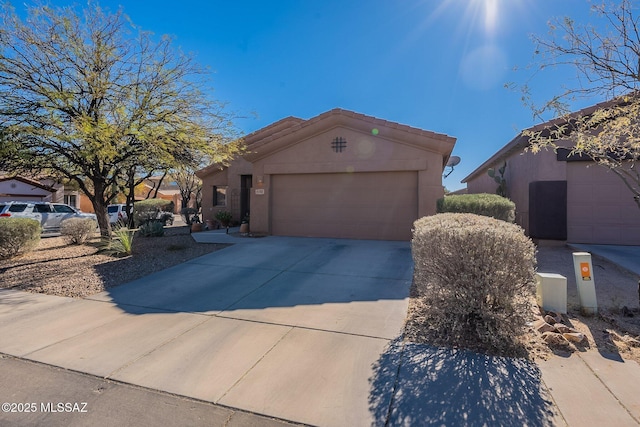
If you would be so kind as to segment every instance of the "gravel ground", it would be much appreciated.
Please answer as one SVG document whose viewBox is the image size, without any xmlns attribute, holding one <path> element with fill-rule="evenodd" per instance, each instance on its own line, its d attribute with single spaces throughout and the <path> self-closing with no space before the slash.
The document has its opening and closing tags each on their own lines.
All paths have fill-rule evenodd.
<svg viewBox="0 0 640 427">
<path fill-rule="evenodd" d="M 541 272 L 561 274 L 567 278 L 567 297 L 568 313 L 563 316 L 563 323 L 586 335 L 588 340 L 578 345 L 568 343 L 551 347 L 543 341 L 540 333 L 529 326 L 520 340 L 527 356 L 531 359 L 546 359 L 555 354 L 565 355 L 577 351 L 595 351 L 617 355 L 622 358 L 640 362 L 640 312 L 638 290 L 638 276 L 604 259 L 596 257 L 592 258 L 599 310 L 598 315 L 589 317 L 581 315 L 573 268 L 572 249 L 565 246 L 540 246 L 537 253 L 537 270 Z M 411 341 L 429 343 L 429 327 L 422 322 L 422 313 L 426 308 L 413 286 L 406 330 L 406 335 Z M 532 296 L 532 322 L 540 313 Z"/>
<path fill-rule="evenodd" d="M 617 265 L 597 256 L 592 257 L 594 279 L 598 304 L 598 316 L 583 316 L 580 312 L 579 299 L 574 275 L 572 253 L 576 251 L 564 246 L 538 248 L 538 271 L 557 273 L 567 277 L 567 296 L 568 314 L 563 316 L 565 323 L 585 334 L 589 342 L 579 346 L 572 345 L 552 349 L 556 354 L 578 351 L 595 351 L 617 355 L 622 358 L 634 360 L 640 363 L 640 304 L 638 292 L 638 276 Z"/>
<path fill-rule="evenodd" d="M 61 296 L 82 298 L 223 248 L 228 245 L 195 243 L 185 226 L 166 228 L 164 237 L 135 237 L 132 256 L 117 258 L 99 253 L 99 238 L 94 239 L 85 245 L 68 245 L 62 237 L 42 238 L 35 251 L 9 260 L 0 260 L 0 288 L 10 288 Z M 538 271 L 563 274 L 568 280 L 568 314 L 563 317 L 565 323 L 585 334 L 589 341 L 579 346 L 572 344 L 550 348 L 533 328 L 529 328 L 521 338 L 530 359 L 547 358 L 554 354 L 593 350 L 618 354 L 623 358 L 635 360 L 640 363 L 640 346 L 635 345 L 640 338 L 640 311 L 638 297 L 638 277 L 631 273 L 603 259 L 593 257 L 594 273 L 600 314 L 591 317 L 581 316 L 573 271 L 571 249 L 565 246 L 537 248 Z M 420 323 L 419 314 L 424 308 L 418 295 L 412 293 L 405 335 L 415 342 L 429 342 L 428 326 Z M 532 309 L 532 321 L 536 309 Z"/>
<path fill-rule="evenodd" d="M 0 288 L 10 288 L 54 295 L 79 298 L 94 294 L 200 256 L 223 248 L 228 245 L 214 244 L 199 244 L 192 239 L 186 226 L 166 228 L 164 237 L 135 237 L 133 243 L 133 255 L 119 258 L 99 253 L 99 239 L 95 238 L 84 245 L 68 245 L 63 237 L 43 237 L 35 250 L 22 256 L 7 260 L 0 260 Z"/>
</svg>

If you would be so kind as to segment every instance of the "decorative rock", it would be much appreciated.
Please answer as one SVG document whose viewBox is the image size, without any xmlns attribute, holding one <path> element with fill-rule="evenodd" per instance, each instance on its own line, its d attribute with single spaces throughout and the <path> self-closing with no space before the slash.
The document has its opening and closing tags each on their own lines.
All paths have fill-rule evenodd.
<svg viewBox="0 0 640 427">
<path fill-rule="evenodd" d="M 558 321 L 555 317 L 548 314 L 544 316 L 544 320 L 548 323 L 552 325 L 556 323 L 558 323 Z"/>
<path fill-rule="evenodd" d="M 618 334 L 615 330 L 606 329 L 606 330 L 602 331 L 606 334 L 605 337 L 610 337 L 612 340 L 617 341 L 624 341 L 624 338 Z"/>
<path fill-rule="evenodd" d="M 565 325 L 561 323 L 557 323 L 552 326 L 560 333 L 577 333 L 578 331 Z"/>
<path fill-rule="evenodd" d="M 614 340 L 615 341 L 622 342 L 630 347 L 636 347 L 636 348 L 640 347 L 640 340 L 637 339 L 632 337 L 627 334 L 623 336 L 619 335 L 619 334 L 612 330 L 608 330 L 604 331 L 607 332 L 610 338 Z"/>
<path fill-rule="evenodd" d="M 545 342 L 550 345 L 563 345 L 567 344 L 567 340 L 563 336 L 563 335 L 553 332 L 546 332 L 542 334 L 542 337 Z"/>
<path fill-rule="evenodd" d="M 585 338 L 585 335 L 579 332 L 574 332 L 570 333 L 563 333 L 562 335 L 566 340 L 571 342 L 578 343 L 582 342 Z"/>
<path fill-rule="evenodd" d="M 534 327 L 537 331 L 541 333 L 550 332 L 555 332 L 555 327 L 543 320 L 544 319 L 539 319 L 534 323 Z"/>
<path fill-rule="evenodd" d="M 631 347 L 640 348 L 640 340 L 634 339 L 635 338 L 630 338 L 625 342 Z"/>
</svg>

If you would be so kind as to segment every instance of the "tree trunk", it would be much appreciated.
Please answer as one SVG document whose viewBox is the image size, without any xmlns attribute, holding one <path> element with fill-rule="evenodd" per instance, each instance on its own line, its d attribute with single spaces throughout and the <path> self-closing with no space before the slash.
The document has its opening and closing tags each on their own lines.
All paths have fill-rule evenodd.
<svg viewBox="0 0 640 427">
<path fill-rule="evenodd" d="M 190 192 L 185 195 L 185 193 L 183 192 L 181 192 L 181 208 L 187 208 L 191 197 Z"/>
<path fill-rule="evenodd" d="M 156 189 L 155 187 L 155 192 L 153 198 L 157 198 L 158 197 L 158 193 L 163 181 L 167 174 L 168 173 L 167 170 L 165 170 L 162 176 L 159 181 L 158 181 Z"/>
<path fill-rule="evenodd" d="M 90 198 L 94 211 L 96 215 L 101 236 L 109 238 L 111 235 L 111 229 L 108 214 L 107 205 L 104 194 L 105 192 L 105 187 L 103 182 L 99 182 L 93 181 L 94 190 L 94 194 L 92 198 Z"/>
<path fill-rule="evenodd" d="M 111 233 L 111 228 L 108 215 L 106 203 L 102 200 L 97 199 L 92 202 L 98 222 L 100 229 L 100 233 L 102 237 L 110 237 Z"/>
<path fill-rule="evenodd" d="M 127 227 L 132 230 L 135 226 L 135 223 L 133 215 L 133 205 L 135 201 L 135 178 L 134 180 L 135 172 L 135 168 L 132 168 L 130 172 L 129 172 L 127 185 L 128 189 L 126 196 L 127 222 Z"/>
</svg>

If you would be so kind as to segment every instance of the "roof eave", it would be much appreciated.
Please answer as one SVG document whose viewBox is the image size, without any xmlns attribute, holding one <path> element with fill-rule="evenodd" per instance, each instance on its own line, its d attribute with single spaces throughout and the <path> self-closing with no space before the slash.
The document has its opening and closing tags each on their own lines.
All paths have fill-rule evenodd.
<svg viewBox="0 0 640 427">
<path fill-rule="evenodd" d="M 398 142 L 402 142 L 420 149 L 437 152 L 445 157 L 449 157 L 457 138 L 446 135 L 420 129 L 397 123 L 384 120 L 347 110 L 336 108 L 312 118 L 258 140 L 253 141 L 249 147 L 249 152 L 243 157 L 247 160 L 252 162 L 263 158 L 275 152 L 286 148 L 304 139 L 317 134 L 320 129 L 318 123 L 323 122 L 322 128 L 326 128 L 327 120 L 331 126 L 345 126 L 360 130 L 370 131 L 369 126 L 384 128 L 386 135 L 382 135 Z M 433 142 L 429 147 L 416 142 L 426 138 Z M 366 123 L 366 126 L 358 126 L 359 123 Z M 406 135 L 412 135 L 408 140 Z"/>
<path fill-rule="evenodd" d="M 461 180 L 461 183 L 465 183 L 481 174 L 484 174 L 491 167 L 509 157 L 514 152 L 525 148 L 529 143 L 529 138 L 523 135 L 524 132 L 538 132 L 551 127 L 565 124 L 572 118 L 589 115 L 600 109 L 610 107 L 628 102 L 628 96 L 622 96 L 617 98 L 599 103 L 582 109 L 577 111 L 536 125 L 525 129 L 486 161 L 473 171 L 467 176 Z M 629 96 L 638 96 L 634 94 Z"/>
</svg>

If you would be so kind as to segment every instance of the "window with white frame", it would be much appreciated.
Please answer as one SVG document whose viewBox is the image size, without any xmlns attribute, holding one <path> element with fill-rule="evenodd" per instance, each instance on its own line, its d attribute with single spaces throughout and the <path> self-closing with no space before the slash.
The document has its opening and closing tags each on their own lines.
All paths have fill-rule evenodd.
<svg viewBox="0 0 640 427">
<path fill-rule="evenodd" d="M 77 196 L 74 194 L 65 194 L 64 197 L 64 203 L 73 207 L 77 207 Z"/>
</svg>

